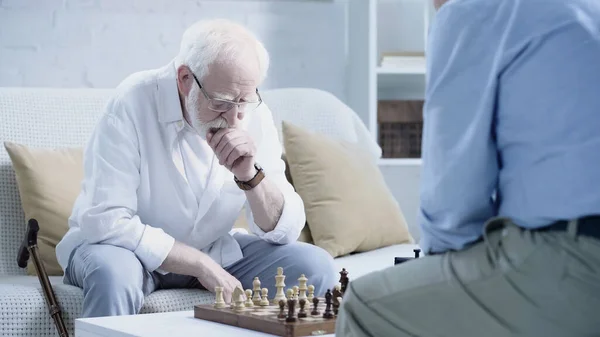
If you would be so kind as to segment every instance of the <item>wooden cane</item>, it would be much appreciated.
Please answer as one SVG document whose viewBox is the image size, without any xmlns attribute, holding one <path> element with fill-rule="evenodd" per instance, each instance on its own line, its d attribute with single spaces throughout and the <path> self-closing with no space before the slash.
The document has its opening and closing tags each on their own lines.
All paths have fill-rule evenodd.
<svg viewBox="0 0 600 337">
<path fill-rule="evenodd" d="M 57 301 L 48 276 L 39 256 L 37 244 L 37 235 L 39 230 L 39 226 L 37 220 L 33 219 L 28 220 L 27 232 L 18 253 L 17 262 L 20 268 L 26 268 L 28 260 L 32 255 L 35 268 L 47 302 L 50 314 L 53 319 L 60 336 L 61 337 L 68 337 L 68 333 L 61 313 L 61 309 Z"/>
</svg>

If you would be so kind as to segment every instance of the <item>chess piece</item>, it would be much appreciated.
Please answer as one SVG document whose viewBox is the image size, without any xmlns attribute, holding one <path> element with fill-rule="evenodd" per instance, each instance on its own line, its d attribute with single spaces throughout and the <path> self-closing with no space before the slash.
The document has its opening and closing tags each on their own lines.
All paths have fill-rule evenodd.
<svg viewBox="0 0 600 337">
<path fill-rule="evenodd" d="M 286 302 L 284 300 L 280 300 L 279 303 L 280 313 L 279 311 L 278 318 L 283 319 L 281 318 L 286 318 L 285 310 L 285 306 Z"/>
<path fill-rule="evenodd" d="M 276 293 L 274 299 L 275 303 L 277 303 L 281 300 L 286 300 L 286 297 L 284 292 L 285 282 L 284 284 L 285 276 L 284 274 L 283 276 L 283 268 L 278 266 L 277 270 L 277 274 L 275 277 L 276 281 L 275 285 L 276 289 Z"/>
<path fill-rule="evenodd" d="M 244 292 L 241 287 L 240 288 L 239 286 L 234 289 L 232 297 L 232 302 L 236 302 L 234 308 L 236 311 L 240 311 L 244 309 L 245 307 L 244 300 L 243 295 L 244 297 Z"/>
<path fill-rule="evenodd" d="M 292 288 L 288 288 L 286 291 L 287 299 L 293 299 L 293 290 Z"/>
<path fill-rule="evenodd" d="M 306 303 L 306 301 L 304 298 L 300 298 L 299 301 L 299 305 L 300 309 L 298 313 L 298 318 L 303 318 L 307 317 L 307 316 L 306 312 L 304 308 Z"/>
<path fill-rule="evenodd" d="M 414 258 L 419 258 L 419 257 L 421 250 L 417 248 L 418 249 L 414 249 L 413 251 L 415 255 L 414 254 Z"/>
<path fill-rule="evenodd" d="M 223 297 L 223 291 L 224 291 L 223 287 L 215 287 L 215 291 L 216 297 L 215 295 L 216 300 L 214 304 L 214 307 L 217 308 L 225 308 L 226 306 L 226 304 Z"/>
<path fill-rule="evenodd" d="M 340 304 L 338 299 L 342 297 L 341 289 L 341 286 L 342 285 L 338 284 L 337 285 L 336 284 L 332 293 L 332 297 L 334 309 L 335 308 L 337 304 L 338 308 Z"/>
<path fill-rule="evenodd" d="M 262 291 L 262 298 L 260 302 L 260 306 L 269 306 L 270 302 L 269 304 L 268 294 L 268 290 L 267 288 L 263 288 Z"/>
<path fill-rule="evenodd" d="M 302 274 L 298 280 L 299 287 L 299 291 L 298 300 L 303 299 L 308 300 L 306 292 L 308 291 L 307 284 L 308 279 L 306 278 L 304 274 Z"/>
<path fill-rule="evenodd" d="M 286 320 L 286 322 L 295 322 L 296 320 L 294 306 L 295 308 L 295 303 L 294 299 L 289 299 L 287 300 L 288 308 L 288 314 Z"/>
<path fill-rule="evenodd" d="M 325 311 L 323 314 L 323 318 L 329 319 L 334 317 L 333 313 L 332 312 L 332 294 L 330 290 L 331 289 L 328 289 L 325 295 L 326 307 Z"/>
<path fill-rule="evenodd" d="M 349 282 L 348 273 L 345 268 L 342 268 L 342 271 L 338 272 L 340 273 L 340 279 L 339 281 L 341 285 L 341 289 L 342 295 L 344 294 L 347 288 Z"/>
<path fill-rule="evenodd" d="M 320 311 L 319 313 L 318 308 L 319 299 L 318 297 L 314 297 L 312 301 L 314 306 L 313 307 L 313 311 L 312 309 L 311 315 L 316 316 L 320 315 Z"/>
<path fill-rule="evenodd" d="M 312 302 L 313 301 L 314 293 L 315 288 L 314 285 L 309 285 L 308 288 L 308 294 L 307 298 L 308 302 Z"/>
<path fill-rule="evenodd" d="M 259 305 L 261 300 L 261 282 L 258 277 L 255 277 L 253 281 L 253 290 L 254 294 L 252 300 L 255 305 Z"/>
<path fill-rule="evenodd" d="M 248 289 L 245 291 L 246 295 L 246 299 L 245 306 L 248 307 L 253 307 L 254 305 L 252 298 L 252 290 Z"/>
<path fill-rule="evenodd" d="M 293 289 L 293 298 L 295 302 L 295 304 L 299 304 L 298 303 L 299 287 L 297 286 L 295 286 L 291 289 Z"/>
</svg>

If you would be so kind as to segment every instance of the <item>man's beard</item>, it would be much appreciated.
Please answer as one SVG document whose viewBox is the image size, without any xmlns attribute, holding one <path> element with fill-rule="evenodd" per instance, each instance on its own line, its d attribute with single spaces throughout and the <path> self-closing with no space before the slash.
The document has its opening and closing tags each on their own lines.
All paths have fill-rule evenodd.
<svg viewBox="0 0 600 337">
<path fill-rule="evenodd" d="M 199 98 L 201 93 L 199 88 L 197 86 L 193 86 L 186 98 L 185 105 L 186 110 L 189 117 L 191 121 L 192 126 L 199 134 L 202 138 L 206 140 L 206 136 L 208 132 L 212 130 L 214 132 L 220 129 L 229 127 L 226 119 L 220 116 L 213 120 L 208 122 L 204 122 L 199 119 L 199 115 L 200 107 Z"/>
</svg>

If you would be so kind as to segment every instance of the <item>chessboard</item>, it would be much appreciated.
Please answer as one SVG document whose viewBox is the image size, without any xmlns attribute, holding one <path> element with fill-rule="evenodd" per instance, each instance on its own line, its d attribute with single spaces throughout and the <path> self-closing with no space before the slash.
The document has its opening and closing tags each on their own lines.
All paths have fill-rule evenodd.
<svg viewBox="0 0 600 337">
<path fill-rule="evenodd" d="M 339 307 L 343 299 L 343 294 L 348 284 L 347 272 L 344 268 L 340 273 L 340 283 L 327 290 L 325 297 L 314 297 L 314 285 L 306 286 L 307 279 L 302 274 L 298 282 L 299 286 L 294 286 L 283 293 L 284 281 L 284 276 L 281 268 L 278 268 L 276 279 L 277 292 L 272 300 L 268 298 L 267 288 L 260 288 L 260 281 L 256 277 L 253 283 L 254 289 L 244 291 L 240 288 L 235 289 L 232 297 L 235 303 L 227 304 L 222 300 L 222 287 L 216 287 L 216 301 L 212 304 L 200 304 L 194 306 L 194 317 L 196 318 L 248 329 L 279 336 L 292 337 L 322 335 L 335 333 L 336 320 Z"/>
<path fill-rule="evenodd" d="M 279 336 L 291 337 L 308 336 L 331 334 L 335 333 L 336 315 L 328 319 L 323 317 L 326 307 L 324 299 L 320 299 L 318 306 L 318 315 L 311 315 L 313 305 L 310 305 L 311 309 L 307 311 L 307 317 L 303 318 L 298 318 L 296 313 L 295 322 L 286 322 L 288 307 L 284 309 L 286 317 L 278 318 L 280 312 L 280 308 L 273 304 L 264 307 L 256 306 L 249 308 L 245 308 L 239 311 L 231 307 L 223 308 L 214 308 L 213 304 L 199 305 L 194 306 L 194 317 L 211 321 L 258 331 Z"/>
</svg>

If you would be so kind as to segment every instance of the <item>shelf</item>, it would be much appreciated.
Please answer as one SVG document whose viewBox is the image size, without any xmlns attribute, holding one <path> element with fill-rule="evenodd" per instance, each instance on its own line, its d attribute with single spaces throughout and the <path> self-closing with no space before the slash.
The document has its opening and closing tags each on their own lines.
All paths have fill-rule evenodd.
<svg viewBox="0 0 600 337">
<path fill-rule="evenodd" d="M 403 74 L 410 75 L 426 75 L 426 67 L 393 67 L 387 66 L 385 67 L 376 67 L 376 71 L 378 75 L 405 75 Z"/>
<path fill-rule="evenodd" d="M 375 100 L 400 99 L 424 99 L 424 95 L 426 87 L 426 78 L 421 74 L 399 74 L 388 73 L 384 74 L 380 74 L 377 78 L 376 83 Z"/>
<path fill-rule="evenodd" d="M 422 162 L 421 158 L 382 158 L 378 160 L 378 165 L 381 166 L 419 166 L 423 163 Z"/>
</svg>

